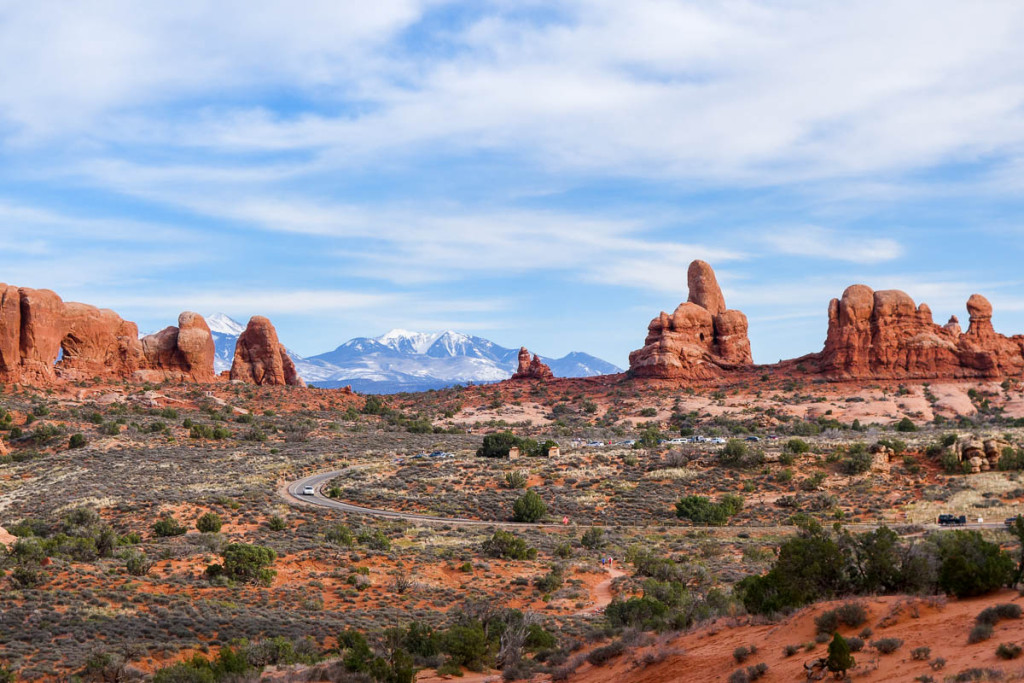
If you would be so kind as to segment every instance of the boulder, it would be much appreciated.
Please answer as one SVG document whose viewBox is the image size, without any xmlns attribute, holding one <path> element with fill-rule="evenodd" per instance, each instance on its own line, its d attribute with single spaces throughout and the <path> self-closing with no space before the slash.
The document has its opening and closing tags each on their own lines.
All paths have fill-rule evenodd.
<svg viewBox="0 0 1024 683">
<path fill-rule="evenodd" d="M 554 378 L 553 372 L 547 364 L 543 363 L 537 355 L 531 356 L 530 352 L 525 347 L 521 347 L 518 356 L 518 368 L 511 378 L 513 380 L 546 380 Z"/>
<path fill-rule="evenodd" d="M 230 379 L 259 385 L 292 386 L 305 386 L 304 381 L 298 376 L 294 363 L 279 340 L 275 328 L 268 318 L 261 316 L 254 316 L 250 320 L 245 330 L 237 340 L 234 358 L 230 372 Z"/>
<path fill-rule="evenodd" d="M 636 377 L 694 380 L 718 377 L 725 370 L 752 364 L 747 318 L 741 311 L 727 309 L 712 268 L 704 261 L 693 261 L 688 270 L 689 299 L 678 306 L 671 315 L 663 312 L 649 324 L 644 347 L 630 353 L 630 374 Z"/>
</svg>

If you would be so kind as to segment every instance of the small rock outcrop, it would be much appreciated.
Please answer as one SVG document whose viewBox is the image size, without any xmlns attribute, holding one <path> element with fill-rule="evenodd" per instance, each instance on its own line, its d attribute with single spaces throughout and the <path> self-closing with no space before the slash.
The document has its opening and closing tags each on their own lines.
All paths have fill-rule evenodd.
<svg viewBox="0 0 1024 683">
<path fill-rule="evenodd" d="M 547 364 L 543 363 L 537 355 L 531 356 L 530 352 L 525 347 L 521 347 L 518 356 L 518 368 L 511 378 L 513 380 L 545 380 L 554 378 L 553 372 Z"/>
<path fill-rule="evenodd" d="M 943 327 L 933 323 L 931 309 L 925 303 L 917 306 L 907 293 L 896 290 L 875 291 L 864 285 L 853 285 L 846 289 L 841 299 L 833 299 L 829 306 L 829 326 L 825 346 L 819 357 L 821 373 L 836 379 L 920 379 L 943 378 L 987 378 L 1019 374 L 1024 368 L 1024 337 L 1008 338 L 995 332 L 991 324 L 992 306 L 982 295 L 971 295 L 967 305 L 971 323 L 964 334 L 955 315 Z"/>
<path fill-rule="evenodd" d="M 255 316 L 250 319 L 245 330 L 238 338 L 229 379 L 260 385 L 293 386 L 305 386 L 304 382 L 298 375 L 294 363 L 279 340 L 275 328 L 268 318 Z"/>
<path fill-rule="evenodd" d="M 182 313 L 178 325 L 139 340 L 136 323 L 124 320 L 113 311 L 75 302 L 65 302 L 53 291 L 16 287 L 0 283 L 0 382 L 45 384 L 63 380 L 78 380 L 90 378 L 213 382 L 214 343 L 209 329 L 202 317 L 194 313 Z"/>
<path fill-rule="evenodd" d="M 959 440 L 955 447 L 955 452 L 961 462 L 966 464 L 969 468 L 971 473 L 978 473 L 997 469 L 1004 450 L 1012 447 L 1010 443 L 1001 439 L 985 439 L 970 438 Z"/>
<path fill-rule="evenodd" d="M 675 379 L 708 379 L 722 375 L 722 371 L 752 364 L 746 316 L 741 311 L 728 309 L 713 270 L 705 261 L 694 260 L 688 268 L 688 300 L 680 305 L 671 315 L 663 312 L 649 324 L 644 347 L 629 354 L 630 374 L 635 377 Z"/>
</svg>

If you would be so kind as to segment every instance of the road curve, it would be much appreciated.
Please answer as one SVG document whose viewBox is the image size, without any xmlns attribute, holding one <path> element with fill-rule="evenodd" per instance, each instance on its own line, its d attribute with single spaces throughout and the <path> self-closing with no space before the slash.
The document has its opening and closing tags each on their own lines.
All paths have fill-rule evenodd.
<svg viewBox="0 0 1024 683">
<path fill-rule="evenodd" d="M 343 474 L 346 470 L 334 470 L 309 476 L 293 481 L 278 489 L 279 495 L 290 505 L 329 508 L 350 513 L 368 516 L 432 524 L 445 524 L 455 526 L 497 527 L 512 528 L 565 528 L 565 525 L 553 523 L 525 523 L 505 521 L 492 521 L 453 517 L 444 517 L 371 508 L 335 500 L 324 495 L 321 489 L 325 483 Z M 767 530 L 780 531 L 797 529 L 791 525 L 780 525 L 760 527 L 753 526 L 724 525 L 720 526 L 693 526 L 677 527 L 680 531 L 733 529 L 742 530 Z M 969 523 L 965 526 L 947 527 L 932 523 L 915 525 L 928 530 L 966 529 L 1005 529 L 1003 522 L 986 522 L 982 523 Z M 893 521 L 889 523 L 855 523 L 843 525 L 847 530 L 869 531 L 884 526 L 900 526 L 914 523 Z M 602 528 L 647 528 L 642 526 L 633 525 L 599 524 Z M 314 495 L 302 495 L 301 491 L 306 486 L 314 486 Z"/>
<path fill-rule="evenodd" d="M 333 509 L 350 513 L 385 518 L 436 524 L 445 524 L 459 526 L 553 528 L 559 528 L 564 525 L 548 523 L 524 523 L 504 521 L 491 521 L 462 518 L 454 518 L 385 510 L 370 508 L 336 500 L 323 495 L 322 488 L 324 484 L 342 474 L 345 470 L 336 470 L 310 476 L 294 481 L 279 489 L 279 493 L 286 502 L 293 505 L 308 505 Z M 301 491 L 306 486 L 314 486 L 314 495 L 302 495 Z"/>
</svg>

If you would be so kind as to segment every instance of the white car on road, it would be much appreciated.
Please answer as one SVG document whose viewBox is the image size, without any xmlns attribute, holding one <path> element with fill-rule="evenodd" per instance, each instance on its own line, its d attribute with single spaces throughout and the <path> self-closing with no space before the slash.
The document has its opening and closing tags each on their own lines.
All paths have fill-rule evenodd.
<svg viewBox="0 0 1024 683">
<path fill-rule="evenodd" d="M 302 490 L 302 495 L 306 495 L 310 496 L 315 495 L 315 491 L 314 487 L 310 485 L 305 485 Z"/>
</svg>

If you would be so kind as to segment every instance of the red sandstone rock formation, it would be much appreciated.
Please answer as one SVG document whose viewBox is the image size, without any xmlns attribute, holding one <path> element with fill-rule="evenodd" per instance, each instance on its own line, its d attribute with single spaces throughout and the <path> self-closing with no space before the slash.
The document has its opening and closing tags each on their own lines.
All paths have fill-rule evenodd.
<svg viewBox="0 0 1024 683">
<path fill-rule="evenodd" d="M 687 379 L 707 379 L 720 376 L 723 370 L 752 364 L 747 320 L 743 312 L 728 309 L 710 264 L 697 260 L 690 264 L 688 271 L 688 301 L 679 305 L 672 315 L 663 312 L 650 323 L 644 347 L 630 354 L 630 373 L 636 377 Z"/>
<path fill-rule="evenodd" d="M 283 345 L 279 341 L 275 328 L 267 317 L 255 316 L 250 319 L 245 331 L 238 338 L 230 375 L 231 379 L 259 385 L 276 385 L 305 386 L 304 382 L 298 375 L 294 364 Z"/>
<path fill-rule="evenodd" d="M 854 285 L 846 289 L 841 299 L 832 299 L 829 308 L 829 328 L 824 350 L 819 356 L 820 371 L 833 378 L 850 379 L 908 379 L 994 377 L 1019 374 L 1024 368 L 1024 337 L 1007 338 L 994 332 L 991 322 L 992 306 L 982 295 L 974 294 L 967 303 L 972 322 L 967 332 L 962 334 L 955 315 L 944 327 L 933 323 L 930 309 L 924 303 L 916 307 L 912 299 L 904 292 L 893 290 L 875 292 L 865 285 Z"/>
<path fill-rule="evenodd" d="M 518 356 L 518 370 L 511 377 L 512 380 L 527 380 L 532 379 L 545 380 L 554 378 L 553 372 L 547 364 L 543 363 L 537 355 L 533 355 L 531 360 L 531 354 L 525 347 L 521 347 Z"/>
<path fill-rule="evenodd" d="M 172 327 L 140 340 L 136 325 L 119 317 L 115 312 L 80 303 L 64 302 L 52 291 L 21 288 L 0 284 L 0 382 L 48 383 L 61 380 L 100 378 L 210 382 L 214 379 L 213 365 L 214 347 L 211 333 L 202 317 L 191 312 L 179 316 L 179 328 Z"/>
<path fill-rule="evenodd" d="M 215 348 L 211 332 L 204 318 L 197 313 L 187 311 L 180 314 L 177 327 L 168 327 L 156 333 L 142 338 L 141 343 L 144 359 L 144 368 L 135 374 L 137 378 L 157 382 L 160 378 L 181 381 L 208 383 L 215 381 L 216 377 L 213 367 Z"/>
</svg>

